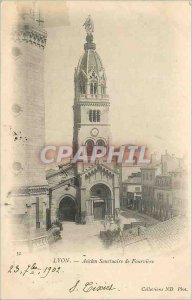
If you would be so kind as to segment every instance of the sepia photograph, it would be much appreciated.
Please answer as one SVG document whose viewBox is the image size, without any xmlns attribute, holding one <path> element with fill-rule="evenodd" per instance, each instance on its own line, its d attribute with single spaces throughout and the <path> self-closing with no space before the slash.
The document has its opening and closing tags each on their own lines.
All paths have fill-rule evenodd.
<svg viewBox="0 0 192 300">
<path fill-rule="evenodd" d="M 191 118 L 191 1 L 100 1 L 2 1 L 1 8 L 1 149 L 1 299 L 51 299 L 191 299 Z"/>
</svg>

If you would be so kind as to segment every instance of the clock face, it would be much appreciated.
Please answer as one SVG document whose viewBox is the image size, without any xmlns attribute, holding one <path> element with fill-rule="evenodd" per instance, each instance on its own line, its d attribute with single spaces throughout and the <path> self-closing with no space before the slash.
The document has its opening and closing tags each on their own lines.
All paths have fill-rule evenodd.
<svg viewBox="0 0 192 300">
<path fill-rule="evenodd" d="M 98 135 L 99 131 L 97 128 L 93 128 L 91 131 L 91 135 L 94 137 L 96 137 Z"/>
</svg>

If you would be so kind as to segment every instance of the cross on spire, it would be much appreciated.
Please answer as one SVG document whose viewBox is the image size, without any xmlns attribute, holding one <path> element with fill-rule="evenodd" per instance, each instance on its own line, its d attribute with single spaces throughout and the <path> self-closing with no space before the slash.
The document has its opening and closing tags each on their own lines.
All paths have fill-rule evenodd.
<svg viewBox="0 0 192 300">
<path fill-rule="evenodd" d="M 36 20 L 38 23 L 40 27 L 41 23 L 44 23 L 44 21 L 41 17 L 40 12 L 39 10 L 38 19 Z"/>
</svg>

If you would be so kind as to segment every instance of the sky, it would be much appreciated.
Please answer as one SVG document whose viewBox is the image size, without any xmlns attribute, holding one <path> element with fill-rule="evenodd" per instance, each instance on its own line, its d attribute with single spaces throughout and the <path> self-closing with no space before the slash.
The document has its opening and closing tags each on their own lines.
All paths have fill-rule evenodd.
<svg viewBox="0 0 192 300">
<path fill-rule="evenodd" d="M 58 9 L 59 5 L 55 5 L 55 9 L 49 12 L 47 19 L 45 13 L 45 24 L 48 35 L 47 44 L 45 51 L 45 66 L 44 87 L 46 114 L 46 144 L 63 145 L 71 145 L 73 129 L 73 112 L 72 107 L 74 99 L 74 70 L 82 54 L 86 36 L 83 24 L 90 13 L 95 26 L 94 39 L 96 49 L 102 60 L 107 78 L 107 88 L 111 103 L 110 114 L 112 135 L 114 144 L 127 144 L 146 145 L 151 153 L 155 151 L 162 153 L 167 149 L 169 153 L 174 153 L 180 156 L 188 152 L 189 142 L 190 100 L 190 9 L 188 2 L 119 2 L 66 2 L 64 9 Z"/>
</svg>

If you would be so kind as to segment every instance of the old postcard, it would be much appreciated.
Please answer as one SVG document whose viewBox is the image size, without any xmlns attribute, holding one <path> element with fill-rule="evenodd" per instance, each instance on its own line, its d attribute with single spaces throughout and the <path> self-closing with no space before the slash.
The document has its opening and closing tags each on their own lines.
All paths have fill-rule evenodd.
<svg viewBox="0 0 192 300">
<path fill-rule="evenodd" d="M 1 6 L 2 92 L 2 114 L 1 231 L 1 299 L 63 299 L 191 299 L 191 194 L 190 190 L 191 166 L 190 156 L 191 150 L 190 130 L 191 76 L 191 42 L 190 37 L 191 1 L 3 1 Z"/>
</svg>

